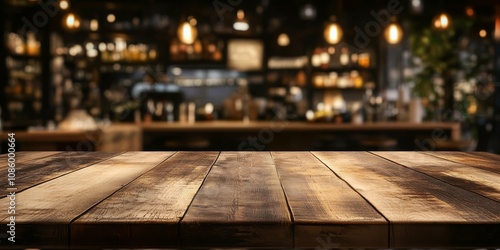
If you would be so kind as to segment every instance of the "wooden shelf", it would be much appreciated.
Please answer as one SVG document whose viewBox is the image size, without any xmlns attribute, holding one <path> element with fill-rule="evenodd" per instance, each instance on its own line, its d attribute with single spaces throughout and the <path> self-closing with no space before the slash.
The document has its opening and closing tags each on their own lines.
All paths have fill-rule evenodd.
<svg viewBox="0 0 500 250">
<path fill-rule="evenodd" d="M 315 68 L 313 67 L 312 71 L 315 73 L 322 72 L 326 73 L 331 72 L 344 72 L 356 70 L 359 71 L 369 71 L 373 72 L 377 70 L 378 69 L 370 67 L 368 68 L 353 66 L 346 66 L 344 67 L 338 67 L 320 68 Z"/>
<path fill-rule="evenodd" d="M 364 91 L 367 89 L 363 87 L 363 88 L 348 87 L 344 88 L 340 87 L 313 87 L 313 89 L 318 90 L 339 90 L 344 91 L 342 90 L 353 91 Z"/>
</svg>

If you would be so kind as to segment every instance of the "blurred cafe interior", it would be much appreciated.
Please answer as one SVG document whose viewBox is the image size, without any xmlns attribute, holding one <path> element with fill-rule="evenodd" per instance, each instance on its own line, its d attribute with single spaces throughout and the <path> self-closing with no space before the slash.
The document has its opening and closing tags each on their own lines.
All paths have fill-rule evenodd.
<svg viewBox="0 0 500 250">
<path fill-rule="evenodd" d="M 0 98 L 2 145 L 7 139 L 7 133 L 15 132 L 19 150 L 85 151 L 164 150 L 330 150 L 342 151 L 373 150 L 408 150 L 485 151 L 500 154 L 500 3 L 496 0 L 290 0 L 216 0 L 204 1 L 142 0 L 3 0 L 1 9 Z"/>
</svg>

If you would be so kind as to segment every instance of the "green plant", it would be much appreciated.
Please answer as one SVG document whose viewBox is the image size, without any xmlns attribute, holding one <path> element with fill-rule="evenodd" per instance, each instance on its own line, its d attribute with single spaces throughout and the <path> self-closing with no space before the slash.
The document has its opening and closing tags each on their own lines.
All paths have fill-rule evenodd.
<svg viewBox="0 0 500 250">
<path fill-rule="evenodd" d="M 427 113 L 426 120 L 435 119 L 436 113 L 443 109 L 445 104 L 445 96 L 448 91 L 448 95 L 452 94 L 454 90 L 454 85 L 457 80 L 458 72 L 464 71 L 467 79 L 474 76 L 477 72 L 460 58 L 460 51 L 463 50 L 461 42 L 468 32 L 473 23 L 471 19 L 454 19 L 452 26 L 445 30 L 438 30 L 433 28 L 429 25 L 423 26 L 414 26 L 410 36 L 411 49 L 413 56 L 417 59 L 416 72 L 412 80 L 415 84 L 413 90 L 413 96 L 421 98 Z"/>
</svg>

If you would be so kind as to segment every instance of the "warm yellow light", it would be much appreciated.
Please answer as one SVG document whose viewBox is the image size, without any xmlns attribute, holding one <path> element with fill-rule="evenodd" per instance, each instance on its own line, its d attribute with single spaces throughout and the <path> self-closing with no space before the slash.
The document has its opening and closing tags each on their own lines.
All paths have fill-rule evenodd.
<svg viewBox="0 0 500 250">
<path fill-rule="evenodd" d="M 233 28 L 236 30 L 241 31 L 247 31 L 249 28 L 249 24 L 244 20 L 240 20 L 242 21 L 237 21 L 233 24 Z"/>
<path fill-rule="evenodd" d="M 403 35 L 402 28 L 398 25 L 394 23 L 392 23 L 386 28 L 385 33 L 385 37 L 388 43 L 391 44 L 398 44 L 402 39 Z"/>
<path fill-rule="evenodd" d="M 180 41 L 186 44 L 193 44 L 195 41 L 197 37 L 197 29 L 188 22 L 185 22 L 181 24 L 178 29 L 178 37 Z"/>
<path fill-rule="evenodd" d="M 69 2 L 65 0 L 62 0 L 59 4 L 60 8 L 63 10 L 64 10 L 68 9 L 69 5 Z"/>
<path fill-rule="evenodd" d="M 69 14 L 66 19 L 66 23 L 67 27 L 72 27 L 74 26 L 75 18 L 74 14 Z"/>
<path fill-rule="evenodd" d="M 450 26 L 451 22 L 450 18 L 446 13 L 442 13 L 437 16 L 437 17 L 434 21 L 434 27 L 438 29 L 446 29 Z"/>
<path fill-rule="evenodd" d="M 245 14 L 243 10 L 238 10 L 237 15 L 237 19 L 234 23 L 233 26 L 234 29 L 238 31 L 245 31 L 249 30 L 249 24 L 247 20 L 245 20 Z"/>
<path fill-rule="evenodd" d="M 237 14 L 237 18 L 240 20 L 244 19 L 245 18 L 245 14 L 243 10 L 238 10 Z"/>
<path fill-rule="evenodd" d="M 330 23 L 326 28 L 324 32 L 324 36 L 326 41 L 330 44 L 335 44 L 339 43 L 342 38 L 343 34 L 342 30 L 339 25 L 335 23 Z"/>
<path fill-rule="evenodd" d="M 485 38 L 487 35 L 487 31 L 483 29 L 482 30 L 481 29 L 479 33 L 480 37 Z"/>
<path fill-rule="evenodd" d="M 279 35 L 277 41 L 278 45 L 284 47 L 288 46 L 290 44 L 290 40 L 289 36 L 285 33 L 283 33 Z"/>
<path fill-rule="evenodd" d="M 99 25 L 98 20 L 94 19 L 90 21 L 90 30 L 93 31 L 97 31 L 99 27 Z"/>
<path fill-rule="evenodd" d="M 189 22 L 192 26 L 196 26 L 197 24 L 197 19 L 193 18 L 195 17 L 191 17 L 187 19 L 189 20 Z"/>
<path fill-rule="evenodd" d="M 113 14 L 109 14 L 107 17 L 107 21 L 110 23 L 112 23 L 116 21 L 116 16 Z"/>
<path fill-rule="evenodd" d="M 448 15 L 443 14 L 440 17 L 441 25 L 446 28 L 446 26 L 447 28 L 449 24 L 449 20 L 447 16 Z"/>
<path fill-rule="evenodd" d="M 80 22 L 76 15 L 72 13 L 69 13 L 64 20 L 64 25 L 69 29 L 75 29 L 79 28 L 80 24 Z"/>
</svg>

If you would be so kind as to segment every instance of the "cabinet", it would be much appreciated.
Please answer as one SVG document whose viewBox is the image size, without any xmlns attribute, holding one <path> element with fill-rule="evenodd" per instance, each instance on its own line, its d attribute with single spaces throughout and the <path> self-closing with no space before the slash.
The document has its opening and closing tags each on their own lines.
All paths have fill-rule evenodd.
<svg viewBox="0 0 500 250">
<path fill-rule="evenodd" d="M 38 4 L 27 1 L 2 1 L 1 24 L 1 47 L 2 53 L 1 57 L 2 63 L 0 64 L 2 73 L 1 98 L 1 103 L 3 127 L 6 129 L 26 129 L 27 127 L 43 125 L 49 118 L 44 110 L 49 110 L 50 102 L 50 74 L 43 74 L 44 70 L 49 68 L 50 56 L 47 52 L 43 50 L 44 45 L 49 48 L 47 41 L 51 39 L 45 27 L 39 27 L 34 30 L 24 28 L 25 23 L 21 21 L 25 18 L 36 14 L 39 8 Z"/>
</svg>

